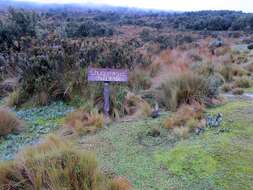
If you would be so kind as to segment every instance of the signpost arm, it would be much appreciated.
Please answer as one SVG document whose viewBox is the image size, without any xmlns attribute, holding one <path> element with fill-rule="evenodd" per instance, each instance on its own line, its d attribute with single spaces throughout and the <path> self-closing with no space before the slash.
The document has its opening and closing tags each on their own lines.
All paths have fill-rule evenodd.
<svg viewBox="0 0 253 190">
<path fill-rule="evenodd" d="M 104 93 L 103 91 L 104 99 L 104 112 L 105 116 L 109 117 L 110 103 L 109 97 L 110 91 L 109 86 L 109 82 L 104 82 Z"/>
</svg>

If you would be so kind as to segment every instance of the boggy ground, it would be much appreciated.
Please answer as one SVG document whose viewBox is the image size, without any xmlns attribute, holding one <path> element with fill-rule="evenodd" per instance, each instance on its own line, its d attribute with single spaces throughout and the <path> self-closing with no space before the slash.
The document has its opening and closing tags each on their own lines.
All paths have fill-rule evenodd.
<svg viewBox="0 0 253 190">
<path fill-rule="evenodd" d="M 159 119 L 149 119 L 135 122 L 115 123 L 110 125 L 95 135 L 82 137 L 81 139 L 76 140 L 76 144 L 82 149 L 94 150 L 103 166 L 109 172 L 114 172 L 119 175 L 128 177 L 137 189 L 153 190 L 178 189 L 228 189 L 232 190 L 241 189 L 252 189 L 253 181 L 253 164 L 252 160 L 253 156 L 253 100 L 235 99 L 221 106 L 207 109 L 208 114 L 213 114 L 222 113 L 224 118 L 221 128 L 208 129 L 201 135 L 194 135 L 187 139 L 178 139 L 169 132 L 163 129 L 163 122 L 168 113 L 164 113 Z M 159 130 L 161 134 L 153 138 L 151 132 L 155 129 Z"/>
</svg>

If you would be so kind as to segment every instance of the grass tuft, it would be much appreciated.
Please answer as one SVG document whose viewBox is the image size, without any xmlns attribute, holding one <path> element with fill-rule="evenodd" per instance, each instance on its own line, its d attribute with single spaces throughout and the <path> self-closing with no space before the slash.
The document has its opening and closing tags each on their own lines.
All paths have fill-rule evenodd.
<svg viewBox="0 0 253 190">
<path fill-rule="evenodd" d="M 96 112 L 92 113 L 88 113 L 81 109 L 71 113 L 66 117 L 65 122 L 66 126 L 72 129 L 78 134 L 83 135 L 89 133 L 95 133 L 96 131 L 104 126 L 104 117 L 103 115 Z"/>
<path fill-rule="evenodd" d="M 112 182 L 101 173 L 98 168 L 95 156 L 91 153 L 78 151 L 58 137 L 54 136 L 49 136 L 45 142 L 35 147 L 28 148 L 18 155 L 18 156 L 15 160 L 8 162 L 0 163 L 0 189 L 9 189 L 16 190 L 27 189 L 25 190 L 42 189 L 58 190 L 62 189 L 85 190 L 114 190 L 111 186 Z M 129 188 L 118 188 L 118 190 L 126 190 Z"/>
<path fill-rule="evenodd" d="M 21 132 L 23 128 L 23 124 L 22 123 L 14 114 L 10 112 L 6 109 L 0 109 L 0 137 L 3 136 L 5 136 L 12 133 L 17 133 Z"/>
<path fill-rule="evenodd" d="M 161 87 L 161 100 L 163 104 L 165 104 L 166 108 L 169 110 L 175 111 L 181 104 L 190 104 L 193 102 L 203 102 L 205 98 L 209 95 L 208 93 L 208 89 L 207 82 L 204 78 L 200 76 L 190 72 L 185 72 L 187 73 L 183 73 L 176 75 L 172 76 L 163 83 Z"/>
</svg>

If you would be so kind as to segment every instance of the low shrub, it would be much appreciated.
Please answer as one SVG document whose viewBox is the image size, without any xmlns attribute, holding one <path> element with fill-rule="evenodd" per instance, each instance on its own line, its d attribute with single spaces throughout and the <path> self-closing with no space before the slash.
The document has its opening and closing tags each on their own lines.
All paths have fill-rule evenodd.
<svg viewBox="0 0 253 190">
<path fill-rule="evenodd" d="M 216 68 L 215 64 L 214 64 L 210 62 L 197 62 L 195 63 L 190 66 L 191 70 L 192 70 L 197 73 L 201 75 L 209 76 L 210 75 L 214 74 L 216 70 Z"/>
<path fill-rule="evenodd" d="M 7 101 L 7 105 L 13 107 L 11 106 L 15 106 L 19 105 L 21 100 L 20 99 L 20 91 L 16 90 L 13 91 L 13 92 L 9 94 Z"/>
<path fill-rule="evenodd" d="M 209 88 L 211 87 L 208 82 L 209 82 L 207 78 L 193 73 L 191 72 L 187 72 L 185 73 L 181 73 L 177 75 L 172 76 L 164 82 L 161 86 L 161 92 L 160 96 L 161 100 L 160 100 L 163 105 L 169 110 L 175 111 L 179 105 L 184 104 L 191 104 L 191 103 L 196 101 L 197 102 L 204 103 L 206 98 L 211 98 L 214 96 L 213 91 L 217 89 L 215 89 Z"/>
<path fill-rule="evenodd" d="M 236 88 L 232 90 L 232 94 L 236 95 L 240 95 L 244 94 L 244 90 L 240 88 Z"/>
<path fill-rule="evenodd" d="M 225 92 L 230 92 L 232 89 L 233 88 L 231 84 L 227 83 L 226 83 L 222 86 L 222 90 Z"/>
<path fill-rule="evenodd" d="M 252 73 L 253 71 L 253 62 L 251 63 L 246 65 L 245 69 Z"/>
<path fill-rule="evenodd" d="M 208 76 L 207 75 L 205 79 L 207 84 L 207 90 L 206 88 L 207 97 L 210 98 L 216 98 L 218 97 L 220 92 L 220 88 L 225 82 L 225 80 L 222 75 L 218 73 L 214 73 L 214 74 Z M 204 75 L 203 77 L 205 77 Z"/>
<path fill-rule="evenodd" d="M 195 103 L 191 105 L 182 105 L 174 115 L 167 118 L 164 123 L 165 128 L 170 129 L 178 128 L 178 127 L 182 128 L 184 127 L 188 127 L 192 130 L 199 126 L 197 124 L 202 120 L 204 115 L 203 116 L 204 109 L 203 105 L 202 105 L 198 103 Z M 193 121 L 194 121 L 196 125 L 193 125 Z"/>
<path fill-rule="evenodd" d="M 148 102 L 147 102 L 143 99 L 141 97 L 129 92 L 126 97 L 124 103 L 124 108 L 127 114 L 134 117 L 138 118 L 143 117 L 145 118 L 151 116 L 152 110 L 152 109 Z"/>
<path fill-rule="evenodd" d="M 223 76 L 225 80 L 229 82 L 233 80 L 235 76 L 236 77 L 241 77 L 247 75 L 248 75 L 249 72 L 240 66 L 239 65 L 231 64 L 227 64 L 223 66 L 222 67 L 219 72 Z"/>
<path fill-rule="evenodd" d="M 241 78 L 237 78 L 234 83 L 234 86 L 238 88 L 249 88 L 253 85 L 253 81 L 248 77 L 239 77 Z"/>
<path fill-rule="evenodd" d="M 65 125 L 70 128 L 74 130 L 75 133 L 82 135 L 88 133 L 95 133 L 96 131 L 104 126 L 104 119 L 103 115 L 96 112 L 92 113 L 88 113 L 81 109 L 71 113 L 66 117 L 65 121 Z"/>
<path fill-rule="evenodd" d="M 77 150 L 61 139 L 54 136 L 49 136 L 45 142 L 34 147 L 29 148 L 20 153 L 15 160 L 8 162 L 4 162 L 0 164 L 0 189 L 25 190 L 43 189 L 58 190 L 56 189 L 91 190 L 114 190 L 114 182 L 103 174 L 98 168 L 95 156 L 91 153 Z M 126 190 L 130 188 L 122 188 L 119 186 L 118 190 Z"/>
<path fill-rule="evenodd" d="M 147 71 L 139 69 L 136 69 L 130 73 L 129 78 L 129 85 L 131 89 L 136 90 L 145 90 L 150 88 L 152 83 L 151 80 L 151 78 Z"/>
<path fill-rule="evenodd" d="M 23 127 L 23 125 L 21 121 L 12 113 L 5 109 L 0 109 L 0 137 L 3 136 L 5 136 L 12 133 L 18 133 L 22 131 Z"/>
</svg>

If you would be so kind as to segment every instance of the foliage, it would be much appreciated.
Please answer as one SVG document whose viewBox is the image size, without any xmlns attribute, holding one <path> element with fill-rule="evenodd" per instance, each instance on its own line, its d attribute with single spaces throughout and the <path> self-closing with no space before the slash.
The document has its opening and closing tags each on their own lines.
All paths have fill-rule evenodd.
<svg viewBox="0 0 253 190">
<path fill-rule="evenodd" d="M 50 100 L 61 100 L 67 98 L 66 89 L 67 88 L 63 82 L 62 77 L 63 79 L 63 73 L 59 72 L 58 65 L 51 61 L 48 57 L 42 56 L 35 56 L 37 57 L 32 57 L 29 61 L 19 66 L 21 71 L 21 82 L 20 101 L 17 105 L 24 103 L 29 98 L 34 96 L 35 100 L 35 105 L 47 105 Z"/>
<path fill-rule="evenodd" d="M 219 72 L 223 76 L 226 81 L 230 82 L 234 80 L 234 77 L 240 76 L 240 77 L 248 74 L 248 72 L 243 68 L 238 65 L 232 64 L 226 64 L 224 65 L 223 65 Z"/>
<path fill-rule="evenodd" d="M 248 77 L 244 77 L 246 76 L 238 78 L 237 78 L 234 83 L 235 87 L 242 88 L 248 88 L 252 87 L 253 83 L 253 81 Z"/>
<path fill-rule="evenodd" d="M 113 34 L 113 30 L 110 28 L 92 21 L 88 21 L 80 24 L 75 23 L 71 23 L 73 22 L 67 24 L 65 30 L 67 34 L 68 37 L 97 37 L 108 36 L 112 36 Z"/>
<path fill-rule="evenodd" d="M 147 70 L 144 70 L 144 68 L 139 69 L 135 68 L 135 70 L 130 73 L 129 74 L 129 85 L 131 89 L 135 90 L 139 90 L 141 89 L 146 90 L 150 88 L 152 83 L 151 81 L 151 77 L 149 75 Z"/>
<path fill-rule="evenodd" d="M 164 82 L 163 83 L 161 87 L 161 102 L 165 105 L 167 109 L 172 110 L 176 110 L 177 107 L 182 104 L 189 104 L 195 101 L 202 103 L 204 103 L 206 98 L 211 98 L 216 96 L 216 91 L 220 84 L 220 82 L 215 83 L 213 86 L 209 86 L 208 80 L 213 80 L 210 78 L 206 78 L 202 76 L 200 76 L 191 72 L 185 72 L 187 73 L 182 73 L 172 76 Z"/>
<path fill-rule="evenodd" d="M 34 37 L 36 36 L 36 32 L 37 16 L 34 12 L 29 12 L 27 11 L 10 8 L 8 12 L 8 22 L 0 24 L 0 50 L 4 50 L 13 46 L 16 46 L 16 48 L 20 48 L 14 44 L 14 41 L 19 39 L 24 36 L 29 36 Z"/>
<path fill-rule="evenodd" d="M 232 94 L 236 95 L 240 95 L 244 94 L 244 90 L 241 88 L 235 88 L 232 90 Z"/>
</svg>

